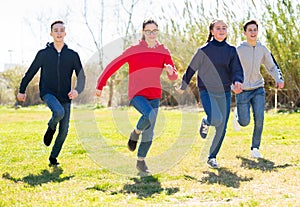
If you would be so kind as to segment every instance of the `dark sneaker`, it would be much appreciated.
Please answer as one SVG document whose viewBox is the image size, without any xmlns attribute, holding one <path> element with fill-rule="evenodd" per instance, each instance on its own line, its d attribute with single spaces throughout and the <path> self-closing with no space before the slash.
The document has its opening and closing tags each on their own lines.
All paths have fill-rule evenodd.
<svg viewBox="0 0 300 207">
<path fill-rule="evenodd" d="M 53 138 L 53 136 L 55 132 L 55 130 L 54 130 L 49 127 L 48 128 L 44 136 L 44 143 L 47 147 L 48 146 L 50 145 Z"/>
<path fill-rule="evenodd" d="M 140 173 L 149 174 L 150 172 L 145 162 L 145 160 L 139 161 L 141 160 L 137 160 L 136 168 L 137 168 Z"/>
<path fill-rule="evenodd" d="M 210 168 L 218 168 L 219 167 L 217 162 L 215 158 L 212 158 L 208 159 L 207 163 Z"/>
<path fill-rule="evenodd" d="M 138 139 L 139 139 L 139 134 L 136 133 L 135 130 L 133 130 L 130 135 L 130 137 L 128 141 L 128 149 L 131 151 L 135 151 Z"/>
<path fill-rule="evenodd" d="M 208 133 L 209 126 L 205 121 L 205 117 L 203 117 L 202 120 L 199 131 L 200 135 L 203 139 L 205 139 Z"/>
<path fill-rule="evenodd" d="M 49 166 L 52 167 L 57 167 L 61 164 L 59 163 L 58 163 L 56 158 L 52 158 L 50 155 L 49 159 L 50 163 Z"/>
</svg>

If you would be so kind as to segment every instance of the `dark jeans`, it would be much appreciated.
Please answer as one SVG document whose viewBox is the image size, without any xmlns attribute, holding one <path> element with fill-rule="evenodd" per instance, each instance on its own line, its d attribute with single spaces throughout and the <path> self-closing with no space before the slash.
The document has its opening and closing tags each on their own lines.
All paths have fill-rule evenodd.
<svg viewBox="0 0 300 207">
<path fill-rule="evenodd" d="M 54 130 L 55 130 L 59 122 L 59 131 L 52 149 L 50 156 L 54 158 L 57 158 L 62 148 L 62 146 L 67 136 L 68 132 L 70 116 L 70 108 L 71 104 L 69 103 L 60 103 L 60 102 L 54 95 L 50 94 L 45 94 L 42 98 L 46 104 L 50 109 L 52 112 L 52 116 L 48 123 L 48 127 L 49 127 Z"/>
<path fill-rule="evenodd" d="M 207 116 L 207 120 L 206 121 L 209 125 L 214 126 L 215 126 L 216 130 L 210 149 L 208 158 L 216 158 L 221 146 L 226 133 L 227 124 L 230 112 L 231 96 L 231 92 L 219 93 L 212 93 L 205 91 L 200 91 L 200 98 L 205 112 Z"/>
<path fill-rule="evenodd" d="M 258 148 L 260 147 L 261 139 L 263 128 L 264 121 L 265 99 L 265 92 L 264 88 L 261 87 L 253 90 L 244 91 L 241 93 L 236 95 L 236 101 L 238 116 L 238 121 L 241 126 L 247 126 L 250 122 L 250 106 L 252 106 L 253 115 L 254 121 L 254 128 L 252 138 L 252 144 L 251 149 L 254 148 Z"/>
<path fill-rule="evenodd" d="M 136 126 L 138 130 L 142 131 L 142 139 L 139 146 L 137 156 L 140 157 L 145 158 L 151 146 L 154 134 L 154 128 L 156 121 L 159 106 L 160 100 L 158 99 L 149 100 L 142 96 L 136 96 L 130 101 L 130 105 L 132 105 L 136 110 L 142 114 Z"/>
</svg>

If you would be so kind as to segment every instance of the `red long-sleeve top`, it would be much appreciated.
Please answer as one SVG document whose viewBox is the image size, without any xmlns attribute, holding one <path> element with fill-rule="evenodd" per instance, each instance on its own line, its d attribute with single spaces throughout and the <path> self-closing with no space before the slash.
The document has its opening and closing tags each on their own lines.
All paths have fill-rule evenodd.
<svg viewBox="0 0 300 207">
<path fill-rule="evenodd" d="M 98 79 L 97 89 L 102 90 L 106 83 L 109 77 L 111 77 L 120 67 L 128 62 L 129 68 L 128 96 L 130 101 L 134 96 L 142 96 L 150 100 L 153 99 L 161 98 L 162 92 L 160 80 L 160 77 L 165 67 L 164 64 L 171 64 L 173 68 L 173 72 L 172 76 L 167 73 L 169 80 L 176 80 L 178 77 L 178 75 L 171 57 L 169 50 L 162 44 L 157 43 L 155 48 L 148 48 L 147 44 L 143 39 L 136 45 L 132 46 L 127 49 L 118 57 L 108 64 Z"/>
</svg>

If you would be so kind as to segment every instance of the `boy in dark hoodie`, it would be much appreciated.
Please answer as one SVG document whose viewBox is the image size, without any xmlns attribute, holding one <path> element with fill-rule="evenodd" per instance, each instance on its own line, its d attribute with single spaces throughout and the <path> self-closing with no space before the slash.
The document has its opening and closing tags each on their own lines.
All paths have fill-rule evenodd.
<svg viewBox="0 0 300 207">
<path fill-rule="evenodd" d="M 57 126 L 59 122 L 59 130 L 49 158 L 50 164 L 52 166 L 58 166 L 57 158 L 62 148 L 62 146 L 67 136 L 69 126 L 71 102 L 76 96 L 83 91 L 85 83 L 85 75 L 78 53 L 68 48 L 64 42 L 64 38 L 66 35 L 64 23 L 63 21 L 56 21 L 51 24 L 51 30 L 50 34 L 53 38 L 53 43 L 47 43 L 46 48 L 39 51 L 28 70 L 22 79 L 17 97 L 18 101 L 26 101 L 26 88 L 37 72 L 41 69 L 39 87 L 41 99 L 45 102 L 52 112 L 52 116 L 48 123 L 48 127 L 44 137 L 44 145 L 49 146 L 56 131 Z M 73 71 L 75 71 L 77 78 L 77 86 L 73 89 L 71 84 Z"/>
</svg>

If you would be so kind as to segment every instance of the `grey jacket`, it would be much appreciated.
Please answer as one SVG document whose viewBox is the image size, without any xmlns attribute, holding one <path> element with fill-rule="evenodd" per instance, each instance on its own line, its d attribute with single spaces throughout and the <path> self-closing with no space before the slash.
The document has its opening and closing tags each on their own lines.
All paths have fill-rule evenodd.
<svg viewBox="0 0 300 207">
<path fill-rule="evenodd" d="M 264 85 L 264 80 L 261 74 L 260 69 L 261 64 L 263 64 L 267 70 L 277 83 L 284 81 L 281 70 L 277 64 L 270 51 L 263 45 L 258 41 L 257 42 L 256 46 L 251 46 L 247 41 L 241 43 L 241 45 L 237 47 L 237 51 L 243 68 L 244 74 L 244 82 L 242 86 L 242 90 L 252 90 L 256 88 L 263 87 Z"/>
</svg>

